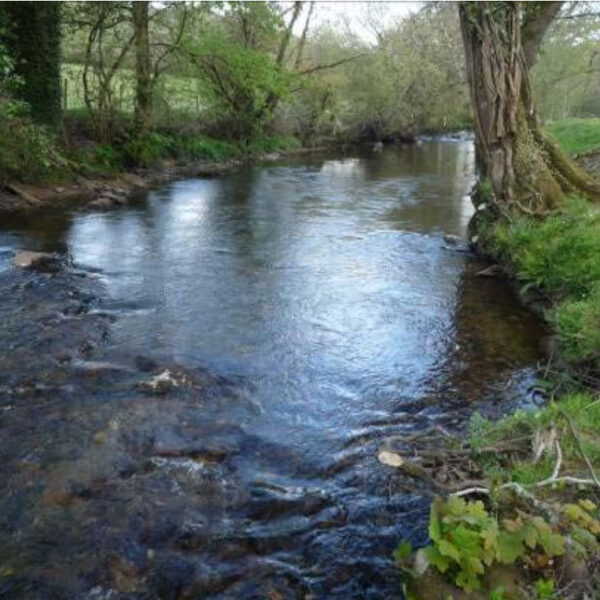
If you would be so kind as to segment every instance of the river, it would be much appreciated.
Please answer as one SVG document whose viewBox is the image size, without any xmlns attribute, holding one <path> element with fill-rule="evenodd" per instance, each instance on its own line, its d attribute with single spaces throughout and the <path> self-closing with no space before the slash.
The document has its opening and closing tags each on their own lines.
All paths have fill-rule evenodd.
<svg viewBox="0 0 600 600">
<path fill-rule="evenodd" d="M 12 598 L 270 598 L 400 598 L 401 577 L 391 555 L 400 538 L 425 543 L 429 497 L 376 459 L 385 437 L 438 424 L 463 432 L 474 409 L 493 417 L 529 403 L 544 331 L 539 321 L 521 306 L 507 282 L 474 276 L 485 265 L 462 247 L 444 242 L 444 233 L 465 237 L 472 208 L 468 195 L 474 176 L 474 149 L 470 141 L 427 141 L 419 145 L 338 155 L 312 155 L 245 167 L 220 178 L 178 181 L 136 197 L 127 207 L 101 211 L 66 209 L 2 219 L 0 234 L 0 447 L 0 595 Z M 59 252 L 68 263 L 58 274 L 48 275 L 11 268 L 10 257 L 15 247 Z M 162 373 L 170 389 L 153 391 L 149 383 Z"/>
</svg>

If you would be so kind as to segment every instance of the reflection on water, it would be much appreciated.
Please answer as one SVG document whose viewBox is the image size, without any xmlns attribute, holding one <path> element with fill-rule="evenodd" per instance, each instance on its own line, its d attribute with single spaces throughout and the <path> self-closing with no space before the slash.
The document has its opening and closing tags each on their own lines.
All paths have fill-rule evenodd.
<svg viewBox="0 0 600 600">
<path fill-rule="evenodd" d="M 460 428 L 474 407 L 496 414 L 527 400 L 543 330 L 532 316 L 521 308 L 504 282 L 474 277 L 481 264 L 468 254 L 444 247 L 443 233 L 463 235 L 472 210 L 466 195 L 473 179 L 472 142 L 431 143 L 354 157 L 313 157 L 245 168 L 222 179 L 181 181 L 145 195 L 126 209 L 92 213 L 62 213 L 5 222 L 0 247 L 26 246 L 69 253 L 75 265 L 93 271 L 102 298 L 89 316 L 111 316 L 105 332 L 84 358 L 127 368 L 76 376 L 76 360 L 42 370 L 58 391 L 50 404 L 18 404 L 3 413 L 2 473 L 14 491 L 0 500 L 7 536 L 0 544 L 0 561 L 18 556 L 19 577 L 10 583 L 14 597 L 118 597 L 305 598 L 388 598 L 400 589 L 390 552 L 401 537 L 423 540 L 427 499 L 393 494 L 389 471 L 373 458 L 385 435 L 438 422 Z M 134 383 L 163 364 L 184 370 L 193 385 L 182 393 L 150 398 Z M 18 356 L 42 361 L 26 344 Z M 22 468 L 24 459 L 36 464 L 33 471 Z"/>
</svg>

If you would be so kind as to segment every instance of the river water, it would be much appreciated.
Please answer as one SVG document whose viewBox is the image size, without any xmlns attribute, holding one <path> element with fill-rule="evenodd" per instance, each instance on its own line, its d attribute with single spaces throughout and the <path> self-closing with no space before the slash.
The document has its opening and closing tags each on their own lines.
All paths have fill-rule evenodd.
<svg viewBox="0 0 600 600">
<path fill-rule="evenodd" d="M 0 596 L 15 598 L 399 598 L 401 579 L 390 555 L 401 538 L 426 542 L 427 492 L 404 478 L 377 461 L 377 450 L 387 436 L 441 424 L 461 431 L 475 409 L 493 416 L 529 403 L 544 332 L 538 320 L 520 305 L 506 282 L 474 276 L 484 265 L 461 247 L 447 245 L 444 233 L 465 237 L 472 208 L 467 195 L 474 178 L 473 143 L 429 141 L 413 146 L 339 156 L 317 155 L 242 168 L 221 178 L 184 180 L 141 195 L 127 207 L 97 212 L 64 209 L 26 217 L 3 218 L 0 234 L 0 443 Z M 17 270 L 9 265 L 14 247 L 60 252 L 69 264 L 54 276 Z M 152 390 L 146 382 L 167 370 L 174 384 L 162 394 Z"/>
</svg>

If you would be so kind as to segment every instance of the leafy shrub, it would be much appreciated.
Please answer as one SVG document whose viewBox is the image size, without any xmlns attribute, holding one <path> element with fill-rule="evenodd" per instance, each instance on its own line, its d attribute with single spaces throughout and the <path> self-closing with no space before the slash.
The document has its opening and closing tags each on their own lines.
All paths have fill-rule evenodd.
<svg viewBox="0 0 600 600">
<path fill-rule="evenodd" d="M 299 140 L 292 136 L 272 136 L 268 137 L 262 137 L 252 141 L 247 146 L 247 152 L 252 155 L 266 153 L 272 153 L 282 151 L 294 150 L 300 148 L 301 144 Z"/>
<path fill-rule="evenodd" d="M 15 179 L 23 181 L 33 181 L 52 178 L 59 174 L 63 161 L 56 149 L 53 137 L 45 127 L 34 124 L 29 118 L 27 105 L 5 96 L 0 96 L 0 176 L 5 180 Z"/>
<path fill-rule="evenodd" d="M 124 146 L 124 153 L 127 161 L 139 166 L 148 167 L 156 166 L 161 160 L 172 155 L 173 145 L 173 138 L 154 132 L 146 136 L 134 138 L 128 141 Z"/>
<path fill-rule="evenodd" d="M 234 158 L 241 152 L 236 144 L 222 140 L 216 140 L 211 138 L 198 136 L 190 136 L 188 137 L 181 137 L 173 139 L 173 146 L 175 157 L 179 159 L 188 160 L 207 160 L 220 161 Z"/>
<path fill-rule="evenodd" d="M 565 553 L 565 537 L 542 518 L 538 516 L 517 517 L 500 521 L 488 513 L 482 501 L 469 502 L 457 497 L 451 497 L 445 502 L 439 498 L 435 499 L 431 506 L 429 533 L 432 544 L 418 551 L 415 560 L 423 572 L 431 565 L 441 573 L 446 575 L 459 587 L 469 592 L 481 588 L 481 578 L 486 568 L 495 563 L 510 565 L 520 561 L 532 566 L 542 563 L 547 564 L 549 559 Z M 397 558 L 402 562 L 406 553 L 405 545 L 398 551 Z"/>
</svg>

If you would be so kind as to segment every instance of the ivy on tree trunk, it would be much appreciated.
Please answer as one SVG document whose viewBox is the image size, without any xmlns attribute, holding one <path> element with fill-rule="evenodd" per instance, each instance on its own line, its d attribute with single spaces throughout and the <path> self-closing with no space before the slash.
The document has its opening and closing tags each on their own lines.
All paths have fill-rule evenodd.
<svg viewBox="0 0 600 600">
<path fill-rule="evenodd" d="M 534 62 L 543 36 L 561 6 L 562 2 L 460 2 L 459 13 L 473 113 L 477 148 L 483 177 L 489 178 L 494 206 L 503 212 L 509 209 L 517 209 L 524 212 L 540 214 L 559 204 L 565 193 L 580 193 L 600 200 L 600 184 L 576 166 L 543 131 L 537 117 L 529 79 L 529 68 Z"/>
<path fill-rule="evenodd" d="M 32 118 L 41 124 L 56 125 L 61 121 L 61 77 L 60 73 L 61 53 L 60 12 L 61 2 L 2 2 L 1 7 L 8 31 L 3 40 L 14 60 L 16 74 L 22 78 L 23 84 L 19 89 L 19 95 L 30 105 Z"/>
<path fill-rule="evenodd" d="M 152 66 L 151 62 L 149 38 L 149 2 L 145 1 L 133 2 L 133 18 L 136 55 L 136 88 L 135 121 L 136 131 L 141 135 L 148 133 L 152 125 L 153 91 Z"/>
</svg>

